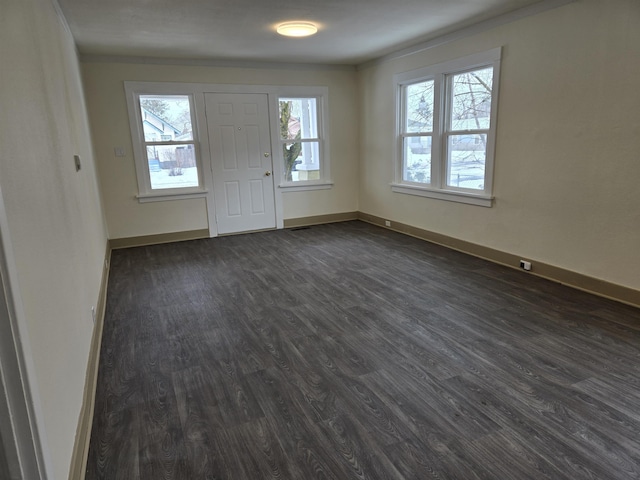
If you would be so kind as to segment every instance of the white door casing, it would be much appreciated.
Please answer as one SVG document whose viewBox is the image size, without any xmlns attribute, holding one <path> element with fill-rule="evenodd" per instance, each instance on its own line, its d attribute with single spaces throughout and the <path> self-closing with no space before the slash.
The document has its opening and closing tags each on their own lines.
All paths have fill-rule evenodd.
<svg viewBox="0 0 640 480">
<path fill-rule="evenodd" d="M 276 222 L 272 157 L 268 104 L 268 96 L 264 94 L 232 93 L 205 93 L 205 105 L 213 181 L 213 191 L 218 234 L 234 233 L 275 228 Z"/>
<path fill-rule="evenodd" d="M 0 454 L 0 460 L 6 463 L 0 470 L 0 476 L 4 479 L 8 470 L 9 479 L 30 479 L 37 480 L 50 478 L 52 467 L 48 446 L 43 441 L 46 437 L 42 414 L 41 405 L 35 374 L 25 315 L 18 285 L 16 267 L 2 192 L 0 192 L 0 397 L 0 446 L 3 450 Z"/>
</svg>

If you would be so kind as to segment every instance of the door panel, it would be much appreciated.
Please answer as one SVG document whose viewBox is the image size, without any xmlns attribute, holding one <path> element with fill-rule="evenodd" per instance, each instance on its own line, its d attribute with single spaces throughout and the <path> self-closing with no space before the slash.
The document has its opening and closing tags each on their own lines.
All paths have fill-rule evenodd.
<svg viewBox="0 0 640 480">
<path fill-rule="evenodd" d="M 238 169 L 238 164 L 236 155 L 234 127 L 232 126 L 222 126 L 220 128 L 222 155 L 222 159 L 224 170 L 229 171 Z"/>
<path fill-rule="evenodd" d="M 239 182 L 225 182 L 225 186 L 226 214 L 227 217 L 237 217 L 241 215 L 241 210 L 240 189 Z"/>
<path fill-rule="evenodd" d="M 213 178 L 213 191 L 216 208 L 217 229 L 219 234 L 276 228 L 275 212 L 274 185 L 273 180 L 267 94 L 234 94 L 206 93 L 205 98 Z"/>
<path fill-rule="evenodd" d="M 264 200 L 264 196 L 263 183 L 261 180 L 253 180 L 249 182 L 251 201 L 251 205 L 252 209 L 251 213 L 254 215 L 259 214 L 263 214 L 265 210 Z"/>
</svg>

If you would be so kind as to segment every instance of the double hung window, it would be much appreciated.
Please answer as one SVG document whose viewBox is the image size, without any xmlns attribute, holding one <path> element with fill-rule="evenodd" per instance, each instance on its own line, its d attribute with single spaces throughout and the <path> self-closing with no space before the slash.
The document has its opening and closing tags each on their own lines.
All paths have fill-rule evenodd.
<svg viewBox="0 0 640 480">
<path fill-rule="evenodd" d="M 498 80 L 500 49 L 495 50 L 397 75 L 395 79 L 398 93 L 398 149 L 395 181 L 392 186 L 393 191 L 486 206 L 491 206 Z"/>
<path fill-rule="evenodd" d="M 328 145 L 328 137 L 325 131 L 323 121 L 326 111 L 326 89 L 316 88 L 307 94 L 302 90 L 291 96 L 280 95 L 278 99 L 279 149 L 282 155 L 282 177 L 278 186 L 286 188 L 327 188 L 331 185 L 329 172 Z"/>
<path fill-rule="evenodd" d="M 317 98 L 280 98 L 279 102 L 281 143 L 284 161 L 284 182 L 295 182 L 307 180 L 316 180 L 320 178 L 320 142 L 318 128 Z"/>
<path fill-rule="evenodd" d="M 197 133 L 195 118 L 193 94 L 187 93 L 160 92 L 158 88 L 148 87 L 148 90 L 137 89 L 129 84 L 126 86 L 130 117 L 139 193 L 138 197 L 141 201 L 175 195 L 196 194 L 204 191 Z"/>
</svg>

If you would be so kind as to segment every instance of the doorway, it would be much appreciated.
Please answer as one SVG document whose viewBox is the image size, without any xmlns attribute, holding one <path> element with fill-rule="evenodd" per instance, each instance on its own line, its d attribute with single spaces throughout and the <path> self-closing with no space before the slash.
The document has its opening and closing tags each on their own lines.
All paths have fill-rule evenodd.
<svg viewBox="0 0 640 480">
<path fill-rule="evenodd" d="M 217 232 L 223 234 L 272 229 L 276 227 L 276 220 L 273 171 L 268 102 L 268 94 L 240 93 L 205 93 L 205 104 L 211 163 Z"/>
<path fill-rule="evenodd" d="M 25 357 L 28 353 L 28 340 L 19 325 L 24 327 L 17 315 L 18 303 L 15 299 L 15 268 L 2 195 L 0 191 L 0 478 L 10 480 L 37 480 L 46 478 L 46 470 L 34 412 L 36 401 L 29 387 Z"/>
</svg>

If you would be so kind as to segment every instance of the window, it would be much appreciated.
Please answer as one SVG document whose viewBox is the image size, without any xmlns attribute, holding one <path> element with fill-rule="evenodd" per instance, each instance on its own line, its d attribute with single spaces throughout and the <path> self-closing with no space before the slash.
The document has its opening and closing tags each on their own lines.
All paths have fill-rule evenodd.
<svg viewBox="0 0 640 480">
<path fill-rule="evenodd" d="M 330 187 L 328 162 L 326 158 L 327 140 L 323 132 L 322 118 L 324 100 L 325 96 L 279 96 L 278 100 L 279 122 L 279 135 L 280 151 L 282 155 L 282 177 L 280 181 L 280 187 L 288 188 L 297 186 L 304 187 L 317 187 L 326 188 Z"/>
<path fill-rule="evenodd" d="M 127 84 L 127 93 L 139 191 L 138 199 L 143 202 L 145 198 L 156 199 L 178 195 L 203 193 L 203 188 L 196 129 L 193 128 L 195 121 L 193 95 L 189 94 L 158 93 L 146 91 L 139 91 Z M 148 90 L 158 90 L 150 85 Z"/>
<path fill-rule="evenodd" d="M 397 192 L 487 206 L 492 204 L 493 161 L 495 137 L 498 78 L 501 48 L 487 52 L 397 75 L 395 81 L 398 92 L 398 153 L 396 165 L 396 177 L 391 189 Z"/>
</svg>

